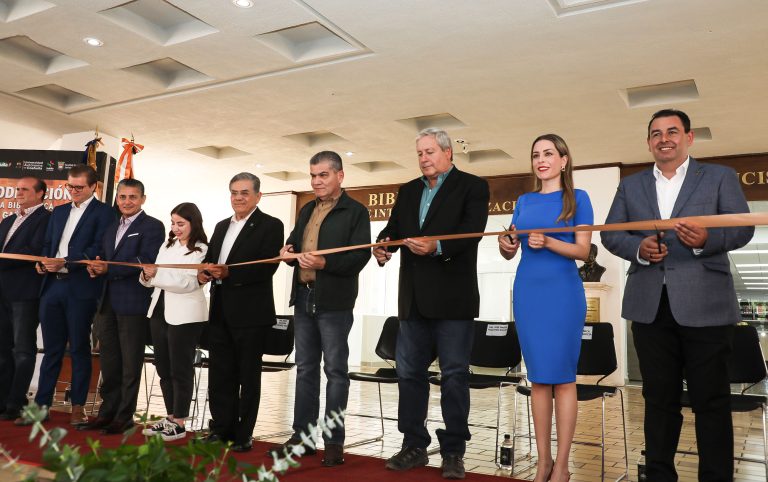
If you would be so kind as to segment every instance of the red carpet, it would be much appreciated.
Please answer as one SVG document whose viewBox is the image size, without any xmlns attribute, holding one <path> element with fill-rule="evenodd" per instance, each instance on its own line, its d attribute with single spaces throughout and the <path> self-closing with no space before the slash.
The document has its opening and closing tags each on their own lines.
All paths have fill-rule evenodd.
<svg viewBox="0 0 768 482">
<path fill-rule="evenodd" d="M 404 472 L 396 472 L 385 470 L 383 459 L 347 454 L 345 458 L 345 465 L 333 468 L 321 467 L 322 454 L 314 456 L 307 456 L 300 459 L 301 467 L 289 470 L 285 475 L 278 476 L 281 481 L 298 482 L 340 482 L 353 481 L 388 482 L 392 481 L 403 482 L 443 482 L 439 468 L 425 467 Z M 8 449 L 13 456 L 18 456 L 21 461 L 37 464 L 41 461 L 41 452 L 36 439 L 34 443 L 29 442 L 30 427 L 17 427 L 11 422 L 0 421 L 0 443 Z M 67 424 L 69 413 L 51 412 L 51 421 L 44 424 L 49 429 L 55 426 L 60 426 L 69 430 L 63 442 L 81 447 L 81 453 L 87 450 L 86 437 L 98 438 L 104 448 L 114 448 L 121 444 L 122 437 L 101 435 L 97 432 L 83 432 L 75 430 Z M 253 451 L 243 454 L 233 454 L 240 461 L 256 465 L 265 464 L 268 468 L 273 460 L 265 454 L 271 443 L 255 442 Z M 467 473 L 466 481 L 482 482 L 515 481 L 516 479 L 486 475 Z M 140 444 L 144 438 L 137 432 L 127 442 Z M 188 437 L 172 444 L 186 444 L 191 436 Z M 433 460 L 440 455 L 433 455 Z"/>
</svg>

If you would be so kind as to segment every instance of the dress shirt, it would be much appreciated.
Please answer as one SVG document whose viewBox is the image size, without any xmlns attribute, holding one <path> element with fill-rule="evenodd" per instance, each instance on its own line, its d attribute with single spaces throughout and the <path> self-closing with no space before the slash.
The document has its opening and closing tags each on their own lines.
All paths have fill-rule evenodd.
<svg viewBox="0 0 768 482">
<path fill-rule="evenodd" d="M 425 186 L 421 197 L 419 209 L 419 227 L 422 227 L 434 198 L 442 185 L 445 179 L 452 170 L 454 166 L 452 164 L 448 171 L 438 175 L 436 183 L 434 187 L 430 186 L 429 181 L 426 176 L 422 176 L 421 179 Z M 441 244 L 438 240 L 435 254 L 438 255 L 442 254 Z"/>
<path fill-rule="evenodd" d="M 236 220 L 236 214 L 231 217 L 229 226 L 222 243 L 221 249 L 218 261 L 219 264 L 226 264 L 226 261 L 237 238 L 248 220 L 256 209 L 255 208 L 240 220 Z"/>
<path fill-rule="evenodd" d="M 324 220 L 338 202 L 340 196 L 336 198 L 323 201 L 319 199 L 315 199 L 316 205 L 304 230 L 302 239 L 301 252 L 315 251 L 318 247 L 320 227 Z M 299 268 L 299 281 L 303 283 L 315 282 L 316 278 L 316 270 L 312 269 Z"/>
<path fill-rule="evenodd" d="M 123 216 L 120 219 L 118 227 L 116 234 L 115 245 L 115 249 L 122 238 L 127 231 L 131 224 L 144 210 L 140 210 L 137 213 L 127 218 Z"/>
<path fill-rule="evenodd" d="M 653 167 L 653 174 L 656 180 L 655 184 L 658 204 L 661 219 L 670 219 L 675 204 L 686 176 L 690 158 L 690 155 L 676 170 L 674 175 L 671 179 L 666 178 L 655 163 Z M 650 262 L 640 257 L 638 249 L 637 259 L 640 264 L 648 266 Z M 702 252 L 702 249 L 696 248 L 692 248 L 693 254 L 697 256 Z"/>
<path fill-rule="evenodd" d="M 45 204 L 40 202 L 40 204 L 30 207 L 26 209 L 19 208 L 16 212 L 16 218 L 8 232 L 6 237 L 3 243 L 3 250 L 8 242 L 12 237 L 15 232 L 28 217 L 35 211 L 39 208 Z"/>
<path fill-rule="evenodd" d="M 62 235 L 55 258 L 66 258 L 68 255 L 68 246 L 72 236 L 78 224 L 89 204 L 94 199 L 93 195 L 79 205 L 81 206 L 76 206 L 74 202 L 71 202 L 71 209 L 65 226 Z M 65 266 L 58 271 L 64 273 L 68 272 Z"/>
</svg>

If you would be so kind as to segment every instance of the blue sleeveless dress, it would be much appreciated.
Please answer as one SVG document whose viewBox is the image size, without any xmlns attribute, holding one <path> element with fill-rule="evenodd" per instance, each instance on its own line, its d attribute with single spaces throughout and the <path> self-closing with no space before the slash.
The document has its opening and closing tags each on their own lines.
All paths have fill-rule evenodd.
<svg viewBox="0 0 768 482">
<path fill-rule="evenodd" d="M 513 289 L 513 313 L 528 374 L 528 379 L 535 383 L 546 384 L 570 383 L 575 381 L 583 328 L 586 314 L 586 301 L 582 282 L 575 261 L 544 248 L 536 250 L 528 247 L 526 235 L 520 235 L 522 258 L 516 273 Z M 535 192 L 523 194 L 518 200 L 512 220 L 517 229 L 529 229 L 593 224 L 593 211 L 587 192 L 575 189 L 576 209 L 575 216 L 566 222 L 555 222 L 562 209 L 562 191 L 544 194 Z M 545 235 L 570 243 L 575 242 L 575 233 L 553 233 Z"/>
</svg>

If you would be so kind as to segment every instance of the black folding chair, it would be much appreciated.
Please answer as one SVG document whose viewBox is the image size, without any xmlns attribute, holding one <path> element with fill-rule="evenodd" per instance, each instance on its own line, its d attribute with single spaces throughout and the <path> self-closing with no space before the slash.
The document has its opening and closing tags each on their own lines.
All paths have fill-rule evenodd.
<svg viewBox="0 0 768 482">
<path fill-rule="evenodd" d="M 498 458 L 499 446 L 501 401 L 503 387 L 512 386 L 517 387 L 524 378 L 512 372 L 519 366 L 522 359 L 520 347 L 514 323 L 478 321 L 474 322 L 474 339 L 469 363 L 473 367 L 482 368 L 507 369 L 503 375 L 490 375 L 473 373 L 470 366 L 469 389 L 477 389 L 498 388 L 496 426 L 470 424 L 470 426 L 495 429 L 496 433 L 495 441 L 494 462 L 500 467 Z M 430 384 L 441 385 L 441 379 L 438 374 L 429 378 Z M 517 392 L 515 398 L 513 416 L 513 434 L 516 421 Z M 513 454 L 515 449 L 513 440 Z"/>
</svg>

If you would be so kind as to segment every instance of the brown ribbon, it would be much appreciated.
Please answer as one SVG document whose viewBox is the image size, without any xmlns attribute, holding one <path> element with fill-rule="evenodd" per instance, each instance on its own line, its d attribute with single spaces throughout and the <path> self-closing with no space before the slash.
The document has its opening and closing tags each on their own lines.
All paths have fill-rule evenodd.
<svg viewBox="0 0 768 482">
<path fill-rule="evenodd" d="M 418 237 L 413 239 L 428 241 L 441 241 L 492 236 L 543 233 L 618 231 L 661 231 L 673 229 L 681 222 L 690 222 L 706 228 L 744 227 L 749 226 L 768 225 L 768 213 L 755 213 L 728 214 L 674 218 L 662 220 L 652 220 L 596 225 L 583 225 L 572 227 L 557 227 L 489 232 L 464 233 L 456 234 Z M 102 263 L 114 265 L 141 268 L 145 266 L 180 269 L 205 269 L 211 264 L 155 264 L 94 260 L 82 260 L 73 262 L 84 264 Z M 326 255 L 355 250 L 380 247 L 399 246 L 404 244 L 404 239 L 311 251 L 311 255 Z M 291 259 L 296 259 L 301 253 L 286 253 L 284 256 L 231 264 L 227 265 L 231 267 L 267 263 L 277 263 Z M 55 258 L 18 254 L 0 253 L 0 259 L 10 259 L 37 262 L 41 262 Z"/>
</svg>

